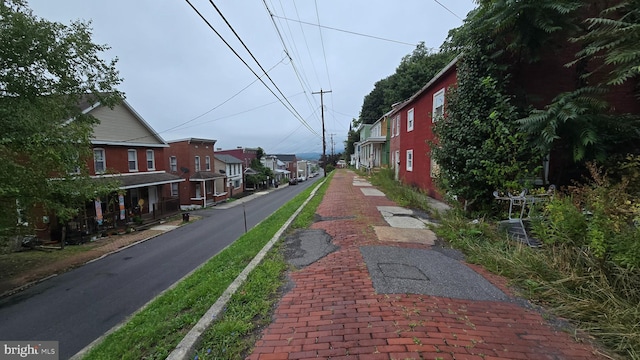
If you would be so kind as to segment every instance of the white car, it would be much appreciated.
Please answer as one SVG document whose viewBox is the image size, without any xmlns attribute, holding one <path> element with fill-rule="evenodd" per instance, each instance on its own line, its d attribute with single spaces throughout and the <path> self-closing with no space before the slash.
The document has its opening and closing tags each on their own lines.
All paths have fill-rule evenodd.
<svg viewBox="0 0 640 360">
<path fill-rule="evenodd" d="M 306 178 L 305 176 L 302 176 L 298 177 L 298 180 L 299 182 L 307 180 L 306 179 Z"/>
</svg>

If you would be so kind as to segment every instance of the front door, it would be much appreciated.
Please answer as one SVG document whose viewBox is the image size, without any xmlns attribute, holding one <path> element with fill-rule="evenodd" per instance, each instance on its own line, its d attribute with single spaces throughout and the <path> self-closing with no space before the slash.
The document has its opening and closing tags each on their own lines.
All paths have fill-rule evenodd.
<svg viewBox="0 0 640 360">
<path fill-rule="evenodd" d="M 151 186 L 148 188 L 149 204 L 149 212 L 153 212 L 154 208 L 158 201 L 157 188 L 156 186 Z"/>
</svg>

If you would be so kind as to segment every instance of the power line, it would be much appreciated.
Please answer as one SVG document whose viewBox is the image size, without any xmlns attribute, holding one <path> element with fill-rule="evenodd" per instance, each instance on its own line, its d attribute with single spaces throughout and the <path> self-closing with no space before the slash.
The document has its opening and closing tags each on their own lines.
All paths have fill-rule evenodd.
<svg viewBox="0 0 640 360">
<path fill-rule="evenodd" d="M 391 42 L 415 47 L 419 44 L 413 44 L 405 42 L 374 36 L 347 30 L 326 26 L 315 23 L 308 22 L 282 17 L 276 15 L 272 15 L 272 16 L 288 21 L 297 22 L 303 24 L 336 31 L 347 33 L 354 35 L 366 37 L 384 41 Z"/>
<path fill-rule="evenodd" d="M 286 97 L 275 83 L 272 78 L 268 75 L 262 66 L 240 37 L 235 30 L 227 20 L 226 18 L 212 0 L 209 0 L 209 3 L 213 6 L 216 11 L 236 37 L 258 66 L 265 74 L 270 81 L 294 112 L 297 116 L 298 120 L 302 122 L 311 132 L 317 134 L 317 133 L 304 119 Z"/>
<path fill-rule="evenodd" d="M 303 121 L 305 123 L 301 116 L 295 111 L 295 108 L 292 109 L 287 106 L 278 96 L 262 79 L 237 52 L 222 36 L 202 14 L 189 0 L 185 0 L 189 5 L 207 25 L 223 42 L 233 53 L 256 77 L 283 105 L 290 112 L 299 120 Z M 306 123 L 307 128 L 314 134 L 318 135 L 316 131 L 307 124 Z"/>
<path fill-rule="evenodd" d="M 434 0 L 434 1 L 446 10 L 452 14 L 459 19 L 463 21 L 464 21 L 463 19 L 451 10 L 437 0 Z"/>
</svg>

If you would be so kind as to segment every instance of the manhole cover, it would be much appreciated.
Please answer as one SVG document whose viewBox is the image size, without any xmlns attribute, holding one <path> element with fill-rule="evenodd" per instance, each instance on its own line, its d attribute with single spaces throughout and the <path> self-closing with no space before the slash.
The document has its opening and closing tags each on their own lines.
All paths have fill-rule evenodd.
<svg viewBox="0 0 640 360">
<path fill-rule="evenodd" d="M 381 271 L 385 277 L 402 279 L 419 280 L 429 280 L 427 276 L 419 269 L 417 267 L 404 264 L 390 263 L 379 263 L 378 265 Z"/>
</svg>

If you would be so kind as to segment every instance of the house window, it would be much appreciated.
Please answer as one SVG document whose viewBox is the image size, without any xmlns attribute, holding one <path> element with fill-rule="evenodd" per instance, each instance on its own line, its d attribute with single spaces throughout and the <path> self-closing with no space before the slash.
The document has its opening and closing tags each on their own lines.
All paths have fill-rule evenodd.
<svg viewBox="0 0 640 360">
<path fill-rule="evenodd" d="M 171 186 L 171 196 L 174 197 L 178 197 L 179 195 L 179 184 L 177 183 L 172 183 Z"/>
<path fill-rule="evenodd" d="M 444 116 L 444 104 L 445 94 L 445 90 L 444 88 L 436 92 L 433 96 L 433 105 L 432 122 L 436 122 Z"/>
<path fill-rule="evenodd" d="M 129 149 L 128 152 L 128 165 L 129 171 L 138 171 L 137 155 L 137 151 L 134 149 Z"/>
<path fill-rule="evenodd" d="M 200 158 L 199 156 L 195 156 L 195 171 L 198 172 L 200 171 L 200 165 L 201 167 Z"/>
<path fill-rule="evenodd" d="M 406 153 L 406 170 L 408 171 L 412 171 L 413 161 L 413 150 L 407 150 Z"/>
<path fill-rule="evenodd" d="M 400 114 L 396 115 L 396 136 L 399 136 L 400 132 L 400 115 L 398 115 Z"/>
<path fill-rule="evenodd" d="M 211 163 L 210 156 L 206 156 L 205 159 L 205 169 L 206 171 L 210 171 L 211 169 Z"/>
<path fill-rule="evenodd" d="M 240 187 L 240 180 L 234 180 L 234 185 L 233 185 L 236 189 Z"/>
<path fill-rule="evenodd" d="M 407 111 L 407 132 L 413 131 L 414 125 L 414 110 L 413 108 Z"/>
<path fill-rule="evenodd" d="M 147 169 L 150 170 L 155 170 L 155 164 L 154 151 L 152 150 L 148 150 L 146 151 L 147 161 Z"/>
<path fill-rule="evenodd" d="M 391 137 L 394 137 L 395 135 L 395 119 L 396 118 L 392 119 L 391 124 Z"/>
<path fill-rule="evenodd" d="M 175 156 L 171 156 L 170 159 L 169 163 L 170 165 L 170 171 L 173 172 L 177 172 L 177 157 Z"/>
<path fill-rule="evenodd" d="M 105 150 L 103 149 L 94 149 L 94 168 L 96 173 L 102 173 L 106 171 L 106 161 Z"/>
</svg>

